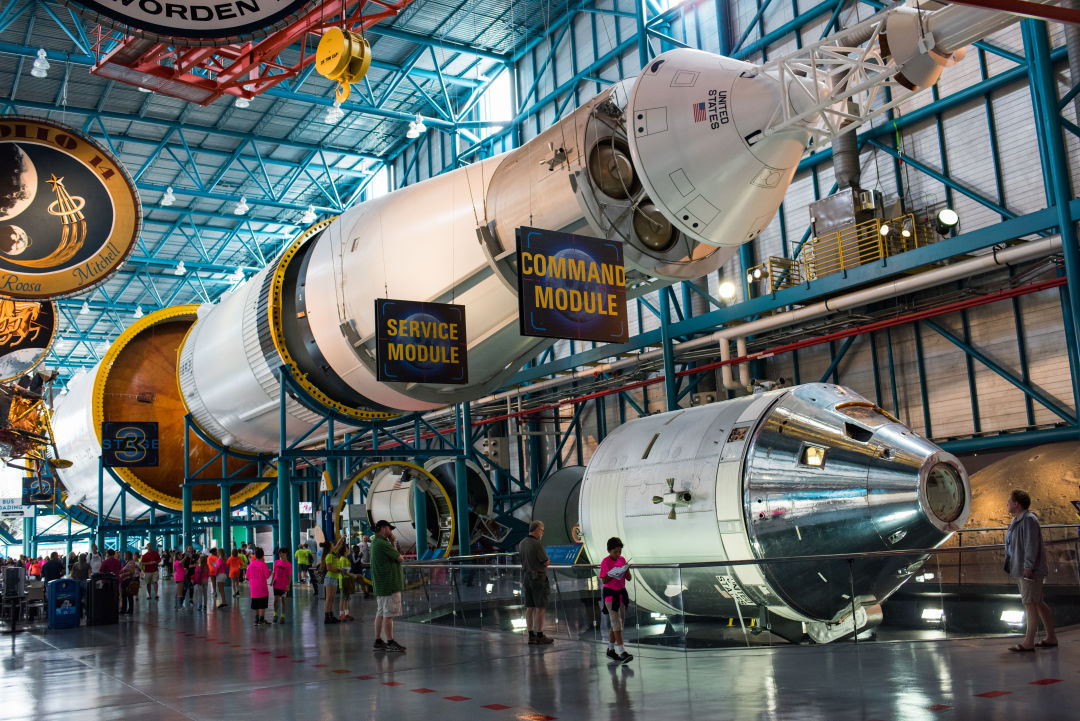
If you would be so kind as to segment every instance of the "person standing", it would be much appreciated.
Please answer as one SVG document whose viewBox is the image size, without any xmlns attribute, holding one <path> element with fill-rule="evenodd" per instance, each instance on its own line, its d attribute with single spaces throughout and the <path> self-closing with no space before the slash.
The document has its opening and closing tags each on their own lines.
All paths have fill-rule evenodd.
<svg viewBox="0 0 1080 721">
<path fill-rule="evenodd" d="M 183 597 L 184 593 L 186 572 L 183 557 L 174 552 L 173 571 L 173 576 L 175 583 L 176 590 L 175 595 L 175 607 L 177 611 L 183 609 Z"/>
<path fill-rule="evenodd" d="M 96 544 L 92 544 L 89 560 L 91 575 L 99 573 L 103 562 L 103 559 Z"/>
<path fill-rule="evenodd" d="M 77 561 L 72 567 L 69 574 L 71 578 L 81 581 L 86 581 L 89 579 L 90 571 L 90 567 L 85 553 L 81 553 L 78 557 Z"/>
<path fill-rule="evenodd" d="M 623 637 L 629 597 L 625 589 L 626 581 L 632 580 L 626 559 L 622 555 L 623 542 L 617 537 L 612 537 L 607 542 L 608 555 L 602 561 L 600 567 L 600 575 L 603 586 L 603 598 L 610 625 L 607 657 L 618 663 L 626 663 L 634 658 L 625 650 Z"/>
<path fill-rule="evenodd" d="M 530 523 L 528 536 L 521 541 L 518 547 L 523 573 L 523 588 L 526 622 L 529 634 L 529 645 L 543 645 L 552 644 L 555 640 L 543 634 L 546 607 L 549 595 L 549 581 L 547 575 L 547 568 L 550 562 L 541 540 L 544 533 L 544 523 L 535 519 Z"/>
<path fill-rule="evenodd" d="M 338 623 L 339 619 L 335 616 L 335 600 L 338 590 L 341 585 L 341 575 L 338 556 L 344 543 L 344 536 L 341 536 L 333 546 L 328 542 L 323 543 L 322 559 L 320 565 L 325 574 L 323 583 L 325 590 L 324 615 L 324 624 Z"/>
<path fill-rule="evenodd" d="M 139 566 L 135 559 L 134 554 L 130 551 L 125 551 L 125 562 L 120 572 L 121 597 L 122 601 L 121 614 L 132 614 L 134 609 L 134 602 L 138 595 L 140 583 L 139 578 Z"/>
<path fill-rule="evenodd" d="M 1045 578 L 1048 574 L 1048 567 L 1039 519 L 1030 510 L 1030 497 L 1027 492 L 1018 489 L 1011 491 L 1006 507 L 1013 518 L 1006 533 L 1006 547 L 1005 570 L 1012 577 L 1017 579 L 1022 602 L 1025 608 L 1026 630 L 1023 641 L 1008 648 L 1014 652 L 1032 652 L 1036 647 L 1051 648 L 1058 646 L 1052 612 L 1044 599 L 1043 586 Z M 1041 619 L 1046 634 L 1044 639 L 1036 643 L 1035 638 L 1039 619 Z"/>
<path fill-rule="evenodd" d="M 257 546 L 254 550 L 254 556 L 247 566 L 246 574 L 249 584 L 251 603 L 251 608 L 256 614 L 254 623 L 256 627 L 268 623 L 265 619 L 265 612 L 268 606 L 268 581 L 270 577 L 270 570 L 264 560 L 264 554 L 262 548 Z"/>
<path fill-rule="evenodd" d="M 148 601 L 153 602 L 159 595 L 157 583 L 158 581 L 158 571 L 161 560 L 160 555 L 156 552 L 154 544 L 152 542 L 147 548 L 140 560 L 142 568 L 143 575 L 145 579 Z"/>
<path fill-rule="evenodd" d="M 113 548 L 106 551 L 106 559 L 101 563 L 100 570 L 101 573 L 109 573 L 119 578 L 123 565 L 120 560 L 116 556 L 116 552 Z"/>
<path fill-rule="evenodd" d="M 48 560 L 43 565 L 41 571 L 42 578 L 46 584 L 53 580 L 63 578 L 64 574 L 64 563 L 61 561 L 57 552 L 52 552 Z"/>
<path fill-rule="evenodd" d="M 285 599 L 290 585 L 292 573 L 292 565 L 288 559 L 288 549 L 283 547 L 278 550 L 278 558 L 274 562 L 272 583 L 274 591 L 274 622 L 285 624 Z"/>
<path fill-rule="evenodd" d="M 306 582 L 310 582 L 310 571 L 313 559 L 311 553 L 303 543 L 299 544 L 295 553 L 295 558 L 298 568 L 298 580 Z"/>
<path fill-rule="evenodd" d="M 227 564 L 229 575 L 233 588 L 233 598 L 239 597 L 241 593 L 241 586 L 243 575 L 243 562 L 240 556 L 239 549 L 233 548 L 232 552 L 228 559 Z"/>
<path fill-rule="evenodd" d="M 402 614 L 402 595 L 405 585 L 405 580 L 401 554 L 396 547 L 394 533 L 395 527 L 385 520 L 379 520 L 375 526 L 375 537 L 371 546 L 371 573 L 377 605 L 373 651 L 390 651 L 403 652 L 407 649 L 393 638 L 394 619 Z"/>
</svg>

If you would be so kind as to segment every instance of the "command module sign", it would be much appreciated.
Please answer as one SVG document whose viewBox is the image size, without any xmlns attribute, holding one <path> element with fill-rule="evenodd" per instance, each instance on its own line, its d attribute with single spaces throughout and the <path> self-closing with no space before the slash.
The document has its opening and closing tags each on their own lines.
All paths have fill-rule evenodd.
<svg viewBox="0 0 1080 721">
<path fill-rule="evenodd" d="M 381 382 L 410 382 L 448 384 L 468 384 L 468 376 L 465 307 L 461 305 L 382 299 L 376 299 L 377 359 L 377 379 Z"/>
<path fill-rule="evenodd" d="M 102 458 L 104 467 L 157 466 L 159 449 L 158 422 L 103 422 L 102 427 Z"/>
<path fill-rule="evenodd" d="M 628 337 L 625 277 L 622 242 L 525 227 L 517 229 L 517 251 L 520 331 L 522 335 L 603 342 L 626 342 Z"/>
</svg>

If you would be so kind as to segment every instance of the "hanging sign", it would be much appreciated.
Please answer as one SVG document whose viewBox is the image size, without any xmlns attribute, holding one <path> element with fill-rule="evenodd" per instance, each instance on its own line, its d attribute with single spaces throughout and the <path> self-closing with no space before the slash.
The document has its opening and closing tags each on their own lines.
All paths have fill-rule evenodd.
<svg viewBox="0 0 1080 721">
<path fill-rule="evenodd" d="M 144 36 L 160 40 L 176 40 L 179 45 L 196 45 L 240 40 L 265 36 L 276 30 L 297 14 L 313 3 L 308 0 L 65 0 L 70 4 L 80 7 L 96 21 Z"/>
<path fill-rule="evenodd" d="M 0 116 L 0 296 L 24 300 L 40 300 L 80 293 L 105 281 L 124 261 L 137 242 L 141 221 L 141 210 L 137 191 L 122 164 L 108 151 L 74 129 L 42 120 L 15 116 Z"/>
<path fill-rule="evenodd" d="M 158 466 L 158 422 L 102 422 L 102 458 L 104 467 L 135 467 Z"/>
<path fill-rule="evenodd" d="M 517 249 L 519 321 L 521 335 L 603 342 L 627 342 L 628 332 L 623 246 L 621 242 L 520 226 L 517 231 Z"/>
<path fill-rule="evenodd" d="M 17 497 L 15 498 L 0 498 L 0 517 L 20 517 L 24 516 L 24 506 L 22 502 L 22 498 Z"/>
<path fill-rule="evenodd" d="M 376 299 L 377 365 L 377 380 L 381 382 L 409 382 L 451 384 L 468 384 L 468 379 L 465 307 L 460 305 L 381 299 Z"/>
<path fill-rule="evenodd" d="M 18 301 L 0 297 L 0 382 L 6 382 L 18 378 L 38 365 L 48 352 L 55 333 L 55 304 L 51 301 Z"/>
<path fill-rule="evenodd" d="M 23 476 L 22 489 L 22 502 L 23 506 L 44 505 L 51 505 L 54 499 L 55 489 L 55 479 L 49 476 L 39 475 Z"/>
</svg>

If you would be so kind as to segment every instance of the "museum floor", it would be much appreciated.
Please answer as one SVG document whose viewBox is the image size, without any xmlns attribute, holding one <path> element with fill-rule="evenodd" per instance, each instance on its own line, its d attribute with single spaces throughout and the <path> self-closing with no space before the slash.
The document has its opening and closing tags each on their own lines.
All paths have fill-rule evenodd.
<svg viewBox="0 0 1080 721">
<path fill-rule="evenodd" d="M 246 604 L 208 613 L 174 612 L 165 602 L 152 608 L 142 599 L 138 613 L 112 626 L 0 636 L 0 719 L 151 719 L 155 721 L 275 719 L 435 719 L 439 721 L 699 719 L 979 719 L 1077 719 L 1080 701 L 1080 631 L 1063 631 L 1060 648 L 1025 654 L 1008 653 L 1004 638 L 864 643 L 743 649 L 679 651 L 653 647 L 630 647 L 636 658 L 626 666 L 611 665 L 600 646 L 565 639 L 546 647 L 528 646 L 521 635 L 399 623 L 396 636 L 408 653 L 372 653 L 371 602 L 360 602 L 357 622 L 326 627 L 309 594 L 291 600 L 296 610 L 287 625 L 253 628 Z"/>
</svg>

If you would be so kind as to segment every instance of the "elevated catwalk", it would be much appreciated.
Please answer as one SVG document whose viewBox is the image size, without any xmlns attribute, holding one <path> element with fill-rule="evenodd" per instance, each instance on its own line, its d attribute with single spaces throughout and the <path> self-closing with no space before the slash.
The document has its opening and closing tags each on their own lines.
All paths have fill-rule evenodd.
<svg viewBox="0 0 1080 721">
<path fill-rule="evenodd" d="M 254 629 L 247 609 L 175 614 L 166 603 L 150 611 L 144 599 L 135 617 L 114 626 L 0 637 L 0 719 L 75 720 L 285 719 L 490 721 L 708 719 L 826 719 L 830 721 L 880 719 L 1039 719 L 1045 721 L 1076 719 L 1080 702 L 1080 631 L 1064 631 L 1059 649 L 1010 655 L 1005 638 L 677 652 L 649 647 L 630 648 L 637 658 L 624 668 L 609 665 L 600 646 L 561 640 L 551 647 L 530 647 L 517 635 L 401 623 L 395 636 L 409 648 L 406 654 L 371 653 L 373 602 L 361 602 L 358 622 L 325 627 L 309 595 L 301 592 L 288 625 Z"/>
</svg>

